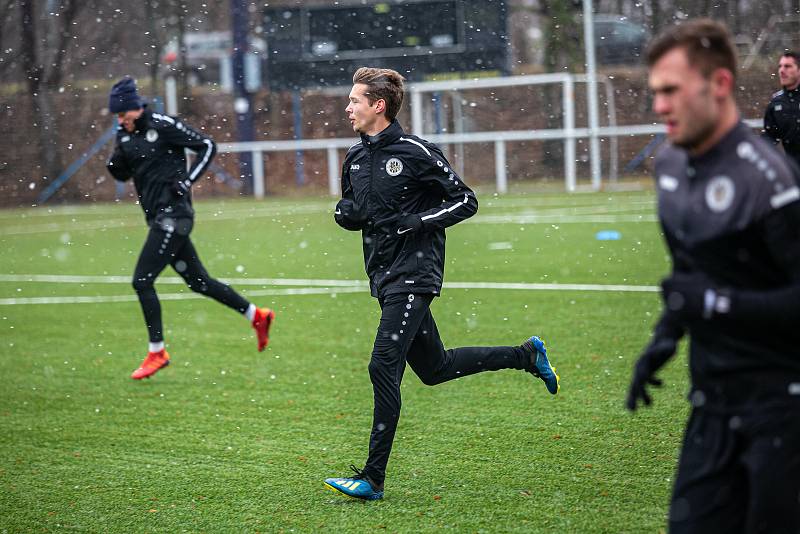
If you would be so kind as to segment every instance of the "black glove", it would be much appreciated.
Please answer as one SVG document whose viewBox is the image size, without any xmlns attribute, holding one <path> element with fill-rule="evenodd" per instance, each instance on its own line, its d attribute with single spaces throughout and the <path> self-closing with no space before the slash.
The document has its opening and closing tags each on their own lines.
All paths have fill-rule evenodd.
<svg viewBox="0 0 800 534">
<path fill-rule="evenodd" d="M 403 235 L 407 233 L 413 233 L 419 231 L 423 227 L 423 223 L 421 217 L 415 214 L 408 214 L 400 217 L 397 222 L 396 235 Z"/>
<path fill-rule="evenodd" d="M 182 196 L 187 195 L 191 187 L 191 182 L 188 180 L 179 180 L 174 182 L 172 188 L 174 193 L 178 196 Z"/>
<path fill-rule="evenodd" d="M 348 230 L 354 231 L 364 229 L 366 224 L 366 215 L 359 209 L 358 209 L 353 201 L 349 199 L 341 199 L 337 204 L 334 213 L 334 218 L 337 224 Z"/>
<path fill-rule="evenodd" d="M 655 328 L 652 339 L 639 358 L 635 366 L 625 406 L 631 411 L 635 411 L 640 400 L 646 405 L 650 405 L 652 401 L 647 391 L 647 385 L 658 387 L 662 385 L 662 381 L 655 377 L 655 373 L 674 355 L 679 341 L 683 334 L 683 329 L 676 321 L 675 317 L 666 309 Z"/>
<path fill-rule="evenodd" d="M 731 291 L 724 288 L 717 288 L 708 278 L 701 274 L 675 273 L 662 281 L 662 294 L 666 307 L 685 321 L 691 321 L 699 319 L 709 320 L 718 315 L 728 315 L 731 310 Z"/>
</svg>

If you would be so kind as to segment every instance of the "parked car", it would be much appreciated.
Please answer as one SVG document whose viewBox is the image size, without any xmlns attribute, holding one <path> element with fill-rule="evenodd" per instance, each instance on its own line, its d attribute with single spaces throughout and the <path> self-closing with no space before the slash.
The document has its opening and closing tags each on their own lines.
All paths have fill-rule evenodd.
<svg viewBox="0 0 800 534">
<path fill-rule="evenodd" d="M 594 18 L 595 45 L 597 62 L 601 64 L 628 64 L 641 62 L 643 54 L 650 36 L 648 30 L 643 26 L 630 22 L 625 16 L 617 15 L 597 14 Z"/>
</svg>

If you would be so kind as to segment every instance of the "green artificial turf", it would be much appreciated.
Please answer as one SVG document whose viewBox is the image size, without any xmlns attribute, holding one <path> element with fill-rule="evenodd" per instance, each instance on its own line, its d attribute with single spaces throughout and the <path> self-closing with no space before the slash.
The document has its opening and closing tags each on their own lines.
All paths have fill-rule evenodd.
<svg viewBox="0 0 800 534">
<path fill-rule="evenodd" d="M 387 475 L 385 500 L 367 503 L 345 499 L 323 489 L 324 478 L 349 474 L 348 464 L 364 465 L 371 423 L 372 391 L 367 369 L 379 308 L 365 288 L 360 238 L 334 225 L 329 199 L 282 199 L 199 202 L 192 237 L 208 270 L 278 314 L 268 350 L 260 354 L 247 320 L 212 301 L 192 295 L 168 268 L 159 284 L 171 365 L 148 380 L 137 382 L 128 377 L 146 353 L 146 331 L 129 279 L 146 231 L 138 207 L 128 204 L 0 211 L 0 475 L 0 532 L 320 532 L 324 531 L 457 532 L 657 532 L 663 528 L 686 411 L 686 359 L 682 351 L 661 373 L 666 385 L 654 394 L 655 406 L 632 415 L 622 408 L 633 363 L 647 340 L 661 305 L 655 291 L 475 288 L 476 283 L 505 283 L 655 286 L 669 266 L 657 223 L 652 192 L 631 193 L 483 195 L 478 216 L 448 230 L 446 282 L 474 284 L 470 288 L 447 287 L 431 307 L 446 346 L 518 344 L 534 333 L 544 337 L 563 384 L 559 396 L 550 397 L 541 382 L 520 371 L 489 372 L 433 387 L 424 386 L 408 368 L 402 387 L 403 411 Z M 26 281 L 28 275 L 85 276 L 87 280 Z M 596 240 L 601 230 L 619 231 L 620 240 Z M 315 280 L 353 281 L 337 291 Z M 311 294 L 291 294 L 302 288 L 315 288 Z"/>
</svg>

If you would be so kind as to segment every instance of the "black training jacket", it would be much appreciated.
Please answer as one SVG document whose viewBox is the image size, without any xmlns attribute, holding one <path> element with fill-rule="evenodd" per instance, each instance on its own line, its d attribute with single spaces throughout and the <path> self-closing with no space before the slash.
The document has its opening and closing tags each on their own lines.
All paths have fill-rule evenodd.
<svg viewBox="0 0 800 534">
<path fill-rule="evenodd" d="M 129 133 L 120 125 L 117 132 L 115 148 L 107 164 L 108 170 L 116 180 L 123 181 L 133 178 L 138 197 L 149 225 L 160 213 L 174 218 L 193 217 L 194 213 L 191 203 L 190 187 L 209 166 L 217 148 L 213 141 L 176 118 L 152 112 L 146 108 L 135 123 L 135 132 Z M 187 170 L 185 147 L 197 153 L 193 165 Z M 179 193 L 178 181 L 182 183 L 183 194 Z"/>
<path fill-rule="evenodd" d="M 800 87 L 793 90 L 781 90 L 774 94 L 766 109 L 764 117 L 764 133 L 775 142 L 781 142 L 787 155 L 800 165 Z"/>
<path fill-rule="evenodd" d="M 745 123 L 739 123 L 710 150 L 698 157 L 690 157 L 685 150 L 670 144 L 660 151 L 655 162 L 659 217 L 676 273 L 702 274 L 717 287 L 760 293 L 800 285 L 800 191 L 791 165 L 768 141 L 757 135 Z M 800 401 L 800 325 L 779 321 L 755 323 L 751 318 L 743 319 L 734 301 L 725 320 L 699 320 L 688 325 L 691 338 L 689 360 L 693 391 L 700 391 L 706 407 L 729 409 L 759 409 L 771 404 Z M 785 312 L 793 311 L 800 303 L 794 301 Z"/>
<path fill-rule="evenodd" d="M 374 138 L 362 134 L 360 142 L 349 149 L 342 168 L 342 197 L 353 201 L 357 211 L 363 214 L 364 221 L 360 228 L 362 232 L 365 268 L 370 280 L 371 295 L 379 298 L 395 293 L 439 294 L 442 286 L 445 260 L 445 229 L 475 214 L 479 205 L 472 190 L 464 184 L 437 146 L 405 132 L 396 120 Z M 422 227 L 419 231 L 405 232 L 398 228 L 398 220 L 410 214 L 416 214 L 422 219 Z"/>
</svg>

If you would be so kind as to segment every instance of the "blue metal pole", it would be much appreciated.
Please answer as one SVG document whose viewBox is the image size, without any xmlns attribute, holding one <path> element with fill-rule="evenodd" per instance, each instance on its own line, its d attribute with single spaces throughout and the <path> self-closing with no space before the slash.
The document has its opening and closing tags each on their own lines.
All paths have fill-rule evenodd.
<svg viewBox="0 0 800 534">
<path fill-rule="evenodd" d="M 438 134 L 442 133 L 442 102 L 441 93 L 437 92 L 432 93 L 432 98 L 434 105 L 434 121 L 435 133 Z"/>
<path fill-rule="evenodd" d="M 114 126 L 102 134 L 100 138 L 85 152 L 54 180 L 47 188 L 42 191 L 37 200 L 38 204 L 43 204 L 55 194 L 61 187 L 67 181 L 96 153 L 110 140 L 113 138 L 118 127 Z"/>
<path fill-rule="evenodd" d="M 231 0 L 233 49 L 232 58 L 232 69 L 234 92 L 234 108 L 237 119 L 237 141 L 242 142 L 254 141 L 253 117 L 251 96 L 247 90 L 245 82 L 245 58 L 248 48 L 248 6 L 246 0 Z M 242 152 L 239 156 L 239 174 L 244 183 L 247 193 L 253 193 L 252 156 L 251 152 Z"/>
<path fill-rule="evenodd" d="M 298 140 L 302 140 L 302 101 L 299 89 L 293 92 L 293 99 L 294 135 L 294 139 Z M 300 186 L 304 185 L 305 180 L 304 171 L 304 152 L 301 150 L 296 150 L 295 164 L 296 184 Z"/>
</svg>

